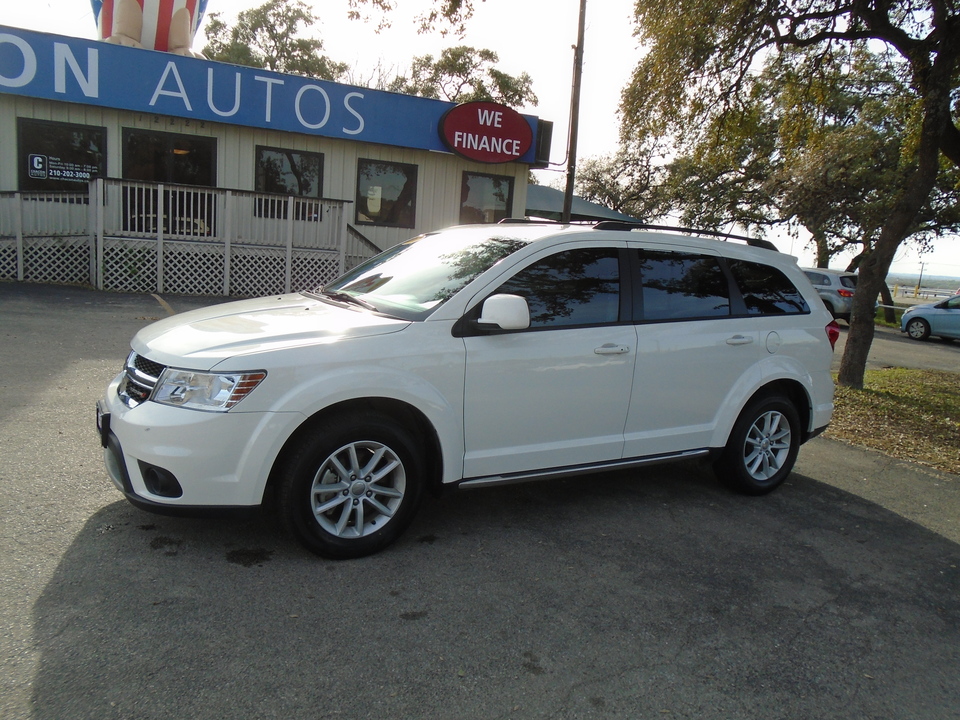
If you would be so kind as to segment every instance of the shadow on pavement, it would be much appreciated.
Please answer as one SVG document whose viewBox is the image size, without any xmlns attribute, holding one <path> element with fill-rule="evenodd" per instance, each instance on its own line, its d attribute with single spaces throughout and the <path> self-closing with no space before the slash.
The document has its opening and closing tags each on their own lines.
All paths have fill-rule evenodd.
<svg viewBox="0 0 960 720">
<path fill-rule="evenodd" d="M 180 520 L 146 514 L 119 500 L 97 511 L 74 538 L 34 608 L 34 638 L 40 657 L 32 694 L 35 719 L 94 718 L 585 718 L 956 718 L 960 681 L 960 546 L 856 496 L 798 475 L 766 499 L 730 495 L 698 464 L 681 464 L 638 475 L 627 473 L 458 493 L 427 501 L 412 529 L 392 548 L 374 557 L 348 562 L 321 561 L 282 536 L 271 516 L 245 522 Z"/>
</svg>

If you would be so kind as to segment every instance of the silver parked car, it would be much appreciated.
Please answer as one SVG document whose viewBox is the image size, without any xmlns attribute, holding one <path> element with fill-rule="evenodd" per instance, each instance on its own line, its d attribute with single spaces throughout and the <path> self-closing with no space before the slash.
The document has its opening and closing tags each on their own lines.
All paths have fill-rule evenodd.
<svg viewBox="0 0 960 720">
<path fill-rule="evenodd" d="M 901 332 L 905 332 L 910 337 L 917 340 L 924 340 L 933 335 L 946 339 L 960 339 L 960 293 L 950 298 L 939 302 L 913 306 L 904 312 L 901 321 Z"/>
<path fill-rule="evenodd" d="M 823 301 L 827 309 L 836 318 L 842 319 L 849 323 L 851 313 L 853 296 L 856 286 L 858 276 L 854 273 L 823 268 L 804 268 L 803 271 L 811 282 Z"/>
</svg>

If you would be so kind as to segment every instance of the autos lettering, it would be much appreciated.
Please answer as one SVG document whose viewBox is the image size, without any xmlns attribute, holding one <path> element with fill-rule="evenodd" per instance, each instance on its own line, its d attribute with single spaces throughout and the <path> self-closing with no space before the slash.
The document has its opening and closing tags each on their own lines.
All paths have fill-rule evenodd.
<svg viewBox="0 0 960 720">
<path fill-rule="evenodd" d="M 538 120 L 493 102 L 471 103 L 456 106 L 449 102 L 345 85 L 333 82 L 216 62 L 186 54 L 154 52 L 122 43 L 58 37 L 19 28 L 0 26 L 0 93 L 121 110 L 289 132 L 307 133 L 397 147 L 443 152 L 451 150 L 482 163 L 534 162 L 536 153 L 534 138 Z M 454 130 L 462 133 L 463 150 L 452 148 Z M 441 129 L 448 116 L 451 120 L 446 133 Z"/>
<path fill-rule="evenodd" d="M 275 114 L 275 88 L 287 84 L 282 79 L 232 70 L 233 78 L 208 66 L 205 75 L 206 107 L 219 118 L 231 118 L 244 112 L 256 114 L 266 124 L 271 123 Z M 316 84 L 303 84 L 294 95 L 291 115 L 303 129 L 312 130 L 325 128 L 337 102 L 357 123 L 340 127 L 340 132 L 349 135 L 357 135 L 363 132 L 366 122 L 357 101 L 365 99 L 365 92 L 346 92 L 341 99 L 332 98 L 328 89 Z M 74 47 L 56 41 L 53 45 L 53 96 L 68 96 L 68 86 L 78 88 L 85 98 L 102 100 L 101 71 L 101 51 L 94 47 L 86 48 L 85 62 L 81 62 Z M 190 88 L 196 85 L 197 74 L 173 59 L 167 61 L 155 83 L 141 85 L 154 88 L 151 94 L 140 99 L 144 107 L 159 112 L 195 113 L 195 95 Z M 11 33 L 0 33 L 0 87 L 24 88 L 45 82 L 36 50 L 27 40 Z M 265 84 L 264 93 L 243 93 L 252 81 Z M 164 99 L 177 100 L 175 109 L 163 104 Z M 223 89 L 233 86 L 232 101 Z M 317 102 L 307 102 L 308 95 Z"/>
</svg>

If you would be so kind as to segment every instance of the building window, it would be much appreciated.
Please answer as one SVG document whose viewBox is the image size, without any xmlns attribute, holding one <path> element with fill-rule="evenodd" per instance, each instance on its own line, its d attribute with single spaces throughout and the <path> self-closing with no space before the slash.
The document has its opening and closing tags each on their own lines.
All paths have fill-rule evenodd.
<svg viewBox="0 0 960 720">
<path fill-rule="evenodd" d="M 207 186 L 212 187 L 216 185 L 216 138 L 129 129 L 123 129 L 123 149 L 122 172 L 124 179 L 173 184 Z"/>
<path fill-rule="evenodd" d="M 514 181 L 513 177 L 464 172 L 462 178 L 460 220 L 461 224 L 495 223 L 510 216 L 513 203 L 513 193 Z"/>
<path fill-rule="evenodd" d="M 106 128 L 18 118 L 18 165 L 19 189 L 25 191 L 87 192 L 89 180 L 106 176 Z"/>
<path fill-rule="evenodd" d="M 285 197 L 273 199 L 257 198 L 256 213 L 258 217 L 287 218 L 287 196 L 318 199 L 322 196 L 323 154 L 257 146 L 256 151 L 255 191 L 265 193 L 275 193 Z M 294 203 L 296 220 L 321 220 L 320 203 L 298 200 Z"/>
<path fill-rule="evenodd" d="M 130 129 L 123 129 L 122 178 L 150 183 L 212 187 L 216 185 L 216 138 Z M 216 234 L 216 197 L 214 193 L 200 189 L 165 188 L 161 197 L 156 187 L 130 185 L 123 188 L 124 231 L 152 234 L 162 230 L 164 234 L 186 237 L 208 237 Z"/>
<path fill-rule="evenodd" d="M 358 163 L 358 174 L 356 204 L 356 223 L 361 224 L 370 224 L 412 228 L 416 226 L 416 202 L 418 169 L 415 165 L 360 159 Z"/>
</svg>

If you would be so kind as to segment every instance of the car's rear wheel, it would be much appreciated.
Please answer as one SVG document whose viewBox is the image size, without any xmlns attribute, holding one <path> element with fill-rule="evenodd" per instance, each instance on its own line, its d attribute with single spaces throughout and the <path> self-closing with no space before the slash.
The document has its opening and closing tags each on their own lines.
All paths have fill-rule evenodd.
<svg viewBox="0 0 960 720">
<path fill-rule="evenodd" d="M 784 481 L 792 470 L 799 450 L 801 433 L 799 415 L 789 399 L 779 396 L 761 396 L 751 401 L 742 412 L 734 426 L 726 446 L 714 466 L 716 473 L 727 485 L 740 492 L 752 495 L 761 495 L 772 491 Z"/>
<path fill-rule="evenodd" d="M 931 329 L 928 322 L 921 318 L 916 318 L 909 320 L 906 326 L 906 331 L 909 337 L 916 340 L 925 340 L 929 338 Z"/>
<path fill-rule="evenodd" d="M 286 527 L 301 544 L 318 555 L 336 559 L 356 558 L 378 552 L 396 540 L 413 519 L 421 498 L 423 481 L 419 448 L 414 439 L 401 427 L 387 417 L 363 413 L 328 420 L 313 427 L 288 458 L 280 491 L 280 510 Z"/>
</svg>

